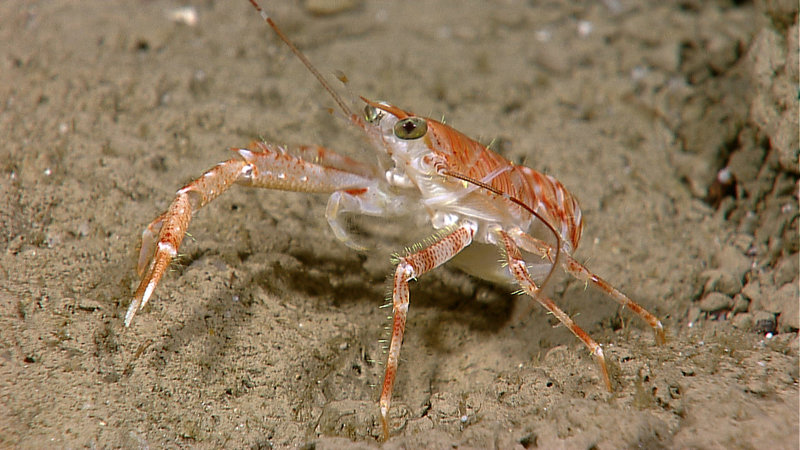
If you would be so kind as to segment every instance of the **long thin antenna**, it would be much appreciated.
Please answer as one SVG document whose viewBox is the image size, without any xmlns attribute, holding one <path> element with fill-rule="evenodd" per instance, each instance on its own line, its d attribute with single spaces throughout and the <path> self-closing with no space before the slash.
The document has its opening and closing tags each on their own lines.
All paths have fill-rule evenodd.
<svg viewBox="0 0 800 450">
<path fill-rule="evenodd" d="M 314 76 L 322 86 L 333 98 L 339 107 L 346 115 L 349 119 L 353 119 L 353 113 L 340 96 L 336 93 L 328 82 L 323 76 L 311 63 L 307 58 L 282 31 L 269 16 L 260 6 L 255 0 L 249 0 L 250 2 L 259 13 L 264 20 L 274 31 L 277 35 L 290 49 Z"/>
<path fill-rule="evenodd" d="M 556 253 L 549 271 L 547 275 L 541 284 L 542 290 L 548 282 L 555 270 L 555 268 L 560 256 L 562 243 L 563 239 L 553 226 L 545 218 L 519 199 L 499 190 L 488 184 L 459 173 L 445 170 L 443 174 L 466 182 L 477 186 L 502 197 L 521 207 L 540 220 L 553 234 L 557 240 Z"/>
</svg>

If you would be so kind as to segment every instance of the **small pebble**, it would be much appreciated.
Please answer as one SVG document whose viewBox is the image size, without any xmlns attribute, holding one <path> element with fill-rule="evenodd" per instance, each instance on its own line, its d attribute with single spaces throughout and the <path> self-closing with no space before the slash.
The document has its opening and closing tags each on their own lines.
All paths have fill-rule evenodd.
<svg viewBox="0 0 800 450">
<path fill-rule="evenodd" d="M 794 281 L 798 276 L 800 259 L 795 254 L 784 258 L 778 263 L 773 276 L 776 285 L 782 285 Z"/>
<path fill-rule="evenodd" d="M 753 314 L 753 320 L 754 324 L 752 330 L 757 333 L 762 334 L 771 334 L 775 332 L 777 324 L 774 314 L 764 311 L 758 311 Z"/>
<path fill-rule="evenodd" d="M 748 331 L 752 329 L 754 325 L 753 315 L 746 313 L 742 313 L 740 314 L 736 314 L 731 320 L 731 324 L 736 328 L 742 330 Z"/>
<path fill-rule="evenodd" d="M 741 292 L 750 302 L 760 300 L 761 296 L 761 292 L 760 283 L 757 281 L 751 281 L 743 287 Z"/>
<path fill-rule="evenodd" d="M 734 301 L 732 309 L 732 313 L 736 314 L 741 313 L 747 312 L 749 308 L 750 302 L 746 297 L 741 294 L 736 294 L 734 297 Z"/>
<path fill-rule="evenodd" d="M 77 231 L 77 235 L 81 237 L 85 237 L 89 235 L 90 231 L 90 226 L 88 222 L 84 221 L 78 227 Z"/>
<path fill-rule="evenodd" d="M 778 331 L 785 333 L 796 332 L 800 327 L 800 303 L 797 284 L 793 283 L 787 283 L 776 292 L 780 302 L 780 310 L 778 318 Z"/>
<path fill-rule="evenodd" d="M 750 269 L 752 264 L 750 259 L 741 252 L 736 247 L 730 246 L 725 246 L 713 256 L 713 262 L 716 267 L 728 273 L 735 278 L 741 280 Z"/>
<path fill-rule="evenodd" d="M 727 295 L 717 292 L 712 292 L 707 295 L 699 302 L 698 306 L 702 312 L 712 313 L 729 310 L 733 307 L 733 299 Z"/>
<path fill-rule="evenodd" d="M 741 280 L 737 278 L 729 272 L 718 269 L 705 270 L 701 275 L 701 279 L 705 280 L 704 285 L 704 292 L 708 293 L 713 292 L 719 292 L 731 296 L 732 296 L 742 291 L 743 286 Z"/>
</svg>

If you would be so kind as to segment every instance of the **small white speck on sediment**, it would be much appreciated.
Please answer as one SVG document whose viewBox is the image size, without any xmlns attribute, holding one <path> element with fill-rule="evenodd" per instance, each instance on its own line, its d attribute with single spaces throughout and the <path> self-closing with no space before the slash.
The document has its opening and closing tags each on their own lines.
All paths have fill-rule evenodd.
<svg viewBox="0 0 800 450">
<path fill-rule="evenodd" d="M 193 26 L 197 25 L 199 19 L 197 9 L 193 6 L 181 6 L 173 9 L 167 12 L 167 18 L 173 22 L 189 26 Z"/>
</svg>

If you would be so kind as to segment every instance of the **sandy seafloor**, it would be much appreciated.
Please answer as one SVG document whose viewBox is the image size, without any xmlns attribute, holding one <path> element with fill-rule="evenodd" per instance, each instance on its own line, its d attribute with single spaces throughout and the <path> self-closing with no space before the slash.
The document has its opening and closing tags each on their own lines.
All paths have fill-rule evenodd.
<svg viewBox="0 0 800 450">
<path fill-rule="evenodd" d="M 564 275 L 552 281 L 547 292 L 606 348 L 616 390 L 607 393 L 587 350 L 529 299 L 444 267 L 412 284 L 409 319 L 393 406 L 391 448 L 798 448 L 797 2 L 543 2 L 458 0 L 433 2 L 364 2 L 329 15 L 312 14 L 313 3 L 273 2 L 273 16 L 326 76 L 347 75 L 349 85 L 334 84 L 350 100 L 364 94 L 446 122 L 514 160 L 559 178 L 581 202 L 586 224 L 576 257 L 664 320 L 669 343 L 657 347 L 647 326 L 600 293 Z M 362 224 L 364 237 L 376 250 L 360 254 L 339 243 L 326 225 L 324 196 L 234 188 L 196 215 L 178 261 L 128 330 L 121 320 L 136 285 L 135 262 L 142 228 L 167 207 L 178 187 L 232 154 L 226 149 L 260 137 L 276 143 L 320 144 L 371 162 L 373 149 L 340 117 L 328 113 L 333 103 L 244 1 L 195 1 L 199 21 L 193 26 L 170 21 L 169 12 L 186 4 L 170 1 L 3 1 L 0 14 L 0 447 L 368 448 L 378 445 L 378 386 L 382 381 L 386 278 L 393 270 L 389 256 L 431 233 L 393 221 Z M 725 166 L 737 177 L 733 189 L 707 198 L 715 173 Z"/>
</svg>

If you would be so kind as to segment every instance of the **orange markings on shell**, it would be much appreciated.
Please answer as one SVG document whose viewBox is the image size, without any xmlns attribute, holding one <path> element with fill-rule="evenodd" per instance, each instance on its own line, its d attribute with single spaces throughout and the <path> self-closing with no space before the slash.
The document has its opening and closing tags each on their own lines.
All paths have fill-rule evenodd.
<svg viewBox="0 0 800 450">
<path fill-rule="evenodd" d="M 516 165 L 472 139 L 445 124 L 431 119 L 427 119 L 429 146 L 431 150 L 446 161 L 448 170 L 488 184 L 499 191 L 519 200 L 544 218 L 557 230 L 565 234 L 562 238 L 570 242 L 572 249 L 577 248 L 582 233 L 582 223 L 577 200 L 567 191 L 561 183 L 551 177 L 524 166 Z M 501 203 L 503 207 L 516 212 L 518 217 L 527 217 L 528 213 L 513 203 L 507 201 Z"/>
<path fill-rule="evenodd" d="M 369 191 L 368 190 L 367 188 L 358 188 L 356 189 L 348 189 L 344 191 L 348 194 L 355 196 L 363 194 Z"/>
</svg>

